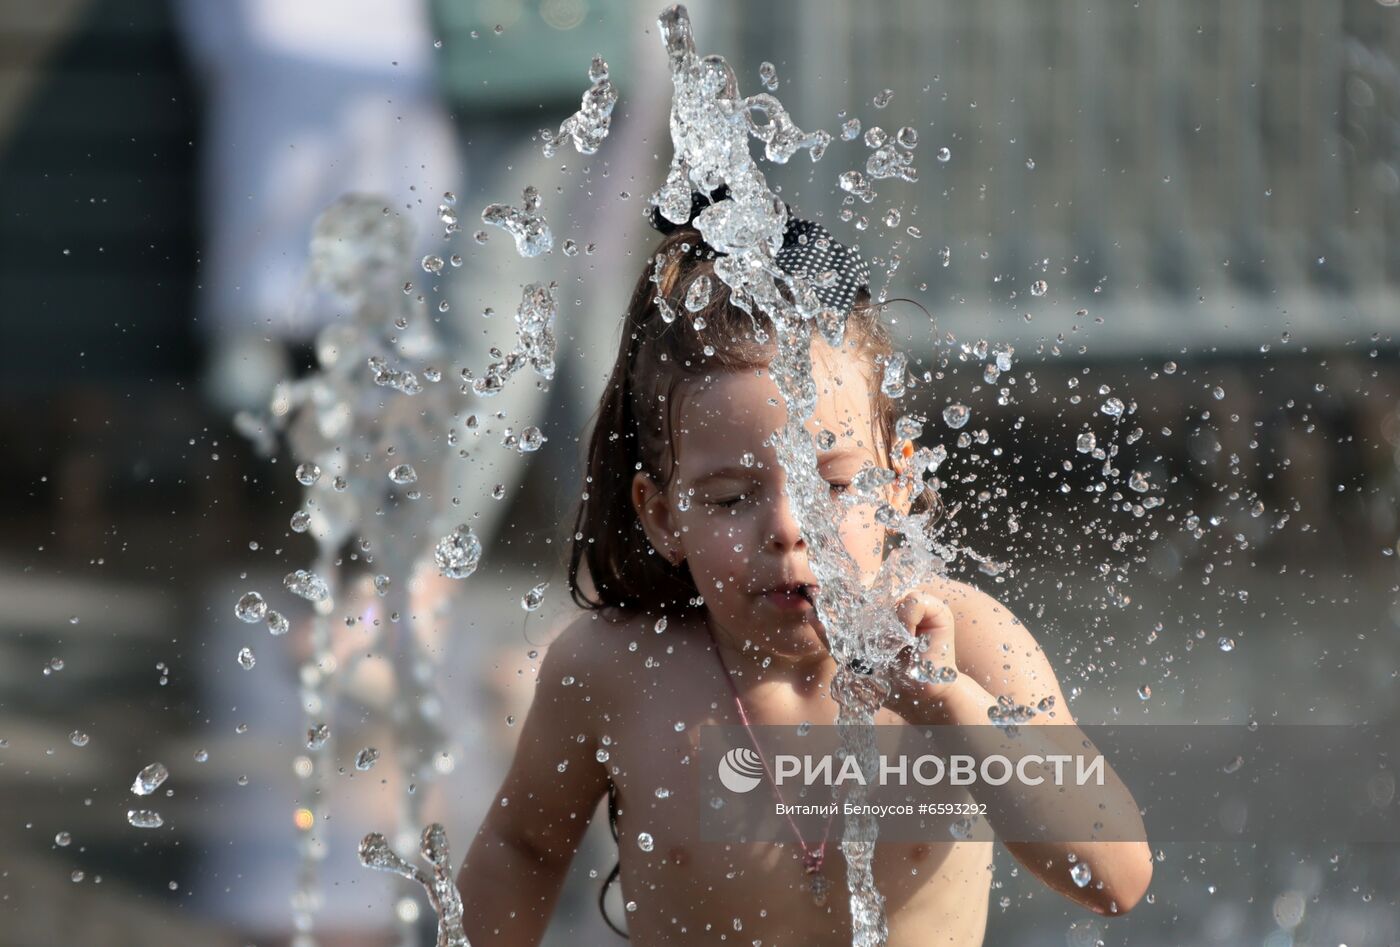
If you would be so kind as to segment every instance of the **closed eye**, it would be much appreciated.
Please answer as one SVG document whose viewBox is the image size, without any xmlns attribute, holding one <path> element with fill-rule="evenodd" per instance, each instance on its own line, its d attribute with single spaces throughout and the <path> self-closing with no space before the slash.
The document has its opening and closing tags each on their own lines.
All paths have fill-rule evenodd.
<svg viewBox="0 0 1400 947">
<path fill-rule="evenodd" d="M 749 494 L 745 493 L 733 497 L 711 501 L 711 505 L 717 506 L 723 508 L 731 508 L 738 505 L 739 503 L 748 498 Z"/>
<path fill-rule="evenodd" d="M 831 492 L 836 495 L 844 494 L 849 491 L 850 486 L 850 482 L 831 482 L 829 485 Z"/>
</svg>

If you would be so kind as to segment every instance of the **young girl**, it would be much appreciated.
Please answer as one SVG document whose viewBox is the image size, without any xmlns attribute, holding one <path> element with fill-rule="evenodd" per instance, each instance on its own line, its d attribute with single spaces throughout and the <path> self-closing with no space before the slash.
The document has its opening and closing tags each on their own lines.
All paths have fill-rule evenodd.
<svg viewBox="0 0 1400 947">
<path fill-rule="evenodd" d="M 607 795 L 618 843 L 628 936 L 636 943 L 850 944 L 851 922 L 840 838 L 794 837 L 790 843 L 725 844 L 699 839 L 700 777 L 691 761 L 705 725 L 834 723 L 837 708 L 828 691 L 837 669 L 812 603 L 815 588 L 804 542 L 784 494 L 784 475 L 769 439 L 787 415 L 768 371 L 772 342 L 755 341 L 755 318 L 731 305 L 699 232 L 686 225 L 668 233 L 640 278 L 625 317 L 620 348 L 592 434 L 569 571 L 573 597 L 586 611 L 559 635 L 544 658 L 513 763 L 459 876 L 468 935 L 475 944 L 535 945 L 541 940 L 572 858 L 601 798 Z M 986 723 L 999 695 L 1031 707 L 1050 697 L 1062 724 L 1073 723 L 1050 664 L 1027 630 L 997 602 L 970 586 L 931 574 L 923 587 L 900 602 L 899 617 L 914 634 L 929 636 L 934 663 L 960 671 L 951 683 L 896 681 L 876 724 Z M 817 442 L 821 474 L 839 494 L 865 465 L 887 466 L 912 452 L 895 441 L 896 406 L 879 390 L 877 361 L 892 345 L 864 286 L 846 286 L 854 301 L 839 349 L 818 337 L 811 350 L 819 403 L 806 426 Z M 888 917 L 888 944 L 982 944 L 993 854 L 989 842 L 949 839 L 921 844 L 878 842 L 872 868 Z M 1126 913 L 1145 892 L 1151 873 L 1150 851 L 1141 842 L 1006 843 L 1014 856 L 1056 890 L 1102 915 Z M 873 577 L 880 565 L 885 531 L 867 504 L 853 507 L 839 526 L 843 542 L 862 575 Z M 1109 802 L 1137 817 L 1135 805 L 1110 770 Z M 699 313 L 685 306 L 692 287 L 706 277 L 712 289 Z M 1094 884 L 1080 887 L 1071 878 L 1074 857 L 1092 864 Z M 890 501 L 909 505 L 909 481 L 900 477 L 890 487 Z M 805 224 L 831 252 L 859 259 L 812 224 Z"/>
</svg>

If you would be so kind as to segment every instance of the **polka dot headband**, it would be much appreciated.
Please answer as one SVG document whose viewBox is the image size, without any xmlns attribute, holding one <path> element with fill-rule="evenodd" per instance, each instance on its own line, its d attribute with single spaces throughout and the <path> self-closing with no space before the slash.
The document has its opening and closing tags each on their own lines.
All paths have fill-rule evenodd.
<svg viewBox="0 0 1400 947">
<path fill-rule="evenodd" d="M 857 248 L 849 247 L 837 241 L 827 229 L 818 223 L 793 217 L 790 213 L 781 249 L 775 254 L 775 261 L 785 272 L 811 281 L 815 295 L 822 306 L 849 314 L 859 291 L 869 287 L 869 267 Z M 698 192 L 693 193 L 687 226 L 708 205 L 728 198 L 728 188 L 722 187 L 707 198 Z M 679 226 L 664 218 L 654 204 L 646 210 L 651 227 L 663 233 L 670 233 Z"/>
</svg>

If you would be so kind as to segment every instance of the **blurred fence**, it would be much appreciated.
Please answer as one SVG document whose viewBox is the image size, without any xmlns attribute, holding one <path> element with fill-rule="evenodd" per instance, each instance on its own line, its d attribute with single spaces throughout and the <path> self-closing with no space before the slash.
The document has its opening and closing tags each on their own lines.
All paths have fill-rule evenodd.
<svg viewBox="0 0 1400 947">
<path fill-rule="evenodd" d="M 910 244 L 906 269 L 927 278 L 943 329 L 985 324 L 987 303 L 1017 311 L 1033 278 L 1051 282 L 1050 301 L 1094 303 L 1109 317 L 1095 335 L 1095 349 L 1133 354 L 1202 344 L 1252 349 L 1288 321 L 1293 339 L 1338 345 L 1362 330 L 1400 322 L 1393 299 L 1400 269 L 1400 17 L 1375 0 L 1319 3 L 1312 0 L 1163 0 L 1141 3 L 899 0 L 883 4 L 729 5 L 728 12 L 698 11 L 710 49 L 735 50 L 744 88 L 756 87 L 758 60 L 778 63 L 783 98 L 803 125 L 834 128 L 841 109 L 892 131 L 907 123 L 920 132 L 919 184 L 885 188 L 918 212 L 925 237 Z M 856 163 L 843 151 L 823 161 L 818 181 Z M 870 99 L 884 87 L 897 93 L 885 111 L 873 110 Z M 934 150 L 946 145 L 953 155 L 947 165 L 935 161 Z M 947 244 L 953 264 L 944 270 L 937 256 Z M 864 204 L 873 233 L 882 225 Z"/>
</svg>

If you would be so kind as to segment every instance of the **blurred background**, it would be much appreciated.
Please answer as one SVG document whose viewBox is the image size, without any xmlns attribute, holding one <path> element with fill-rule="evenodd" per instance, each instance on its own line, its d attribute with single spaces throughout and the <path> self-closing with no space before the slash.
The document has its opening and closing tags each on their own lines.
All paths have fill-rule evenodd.
<svg viewBox="0 0 1400 947">
<path fill-rule="evenodd" d="M 667 78 L 652 6 L 623 0 L 44 0 L 0 11 L 0 303 L 7 351 L 0 377 L 0 944 L 291 944 L 311 917 L 320 944 L 385 944 L 432 933 L 415 897 L 355 863 L 354 846 L 368 830 L 394 835 L 405 797 L 446 826 L 459 860 L 502 776 L 544 646 L 570 613 L 561 565 L 578 490 L 578 442 L 615 351 L 621 307 L 655 236 L 640 216 L 669 159 Z M 699 2 L 690 5 L 701 51 L 723 53 L 752 94 L 762 61 L 775 64 L 779 96 L 803 128 L 915 128 L 918 183 L 879 182 L 877 203 L 843 205 L 836 174 L 865 161 L 862 142 L 838 140 L 819 164 L 801 157 L 769 174 L 789 201 L 890 270 L 891 315 L 919 385 L 909 399 L 952 453 L 939 475 L 954 534 L 992 563 L 959 560 L 955 572 L 1008 602 L 1046 646 L 1081 722 L 1385 723 L 1400 714 L 1400 364 L 1400 9 L 1378 0 L 1159 0 L 1128 5 L 1076 1 Z M 345 193 L 373 194 L 407 228 L 403 304 L 431 335 L 444 390 L 512 344 L 511 317 L 525 281 L 558 282 L 560 365 L 551 385 L 520 379 L 495 402 L 444 402 L 457 432 L 475 411 L 495 440 L 452 477 L 486 549 L 478 575 L 450 588 L 405 568 L 403 614 L 373 588 L 369 546 L 289 522 L 303 495 L 267 405 L 318 370 L 318 340 L 354 315 L 307 276 L 315 219 Z M 1383 847 L 1253 848 L 1161 844 L 1152 901 L 1109 923 L 1057 899 L 998 852 L 988 944 L 1400 944 L 1400 859 Z M 605 818 L 596 819 L 551 927 L 550 944 L 614 942 L 595 905 L 614 853 Z M 542 156 L 538 135 L 576 110 L 593 54 L 606 58 L 621 98 L 600 154 Z M 526 184 L 538 187 L 556 238 L 552 255 L 525 261 L 499 230 L 475 241 L 480 207 L 518 202 Z M 316 610 L 277 589 L 282 575 L 316 560 L 343 576 L 334 605 Z M 234 603 L 256 588 L 285 611 L 292 631 L 276 638 L 235 618 Z M 405 627 L 407 663 L 364 661 L 321 688 L 370 638 Z M 443 489 L 402 522 L 427 550 L 453 512 Z M 1162 505 L 1145 510 L 1104 483 L 1102 465 L 1146 473 Z M 530 456 L 494 447 L 506 425 L 541 427 L 546 447 Z M 307 720 L 325 719 L 337 736 L 334 761 L 306 755 Z M 172 776 L 148 801 L 130 794 L 130 779 L 157 760 Z M 977 341 L 1015 348 L 1011 371 L 987 372 Z M 950 401 L 973 409 L 961 445 L 938 418 Z M 122 813 L 137 806 L 161 811 L 160 829 L 136 829 Z M 405 715 L 436 724 L 431 744 L 413 745 Z M 445 235 L 439 207 L 448 191 L 463 224 Z M 546 581 L 543 607 L 523 612 L 521 595 Z M 415 264 L 425 254 L 462 257 L 429 273 Z M 1078 449 L 1084 431 L 1097 431 L 1104 458 Z M 386 758 L 371 770 L 352 763 L 370 745 Z M 422 791 L 393 757 L 421 762 Z"/>
</svg>

